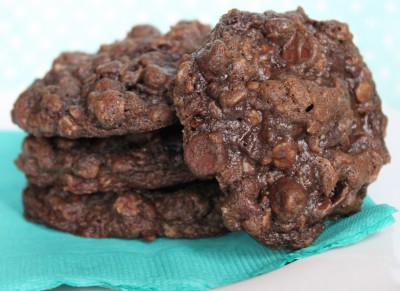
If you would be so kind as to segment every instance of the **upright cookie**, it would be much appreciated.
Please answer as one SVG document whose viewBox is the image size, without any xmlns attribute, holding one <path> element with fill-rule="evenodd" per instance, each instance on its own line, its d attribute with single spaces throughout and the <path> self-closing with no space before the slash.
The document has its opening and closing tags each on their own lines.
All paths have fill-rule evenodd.
<svg viewBox="0 0 400 291">
<path fill-rule="evenodd" d="M 197 178 L 192 174 L 183 161 L 182 135 L 180 126 L 171 126 L 160 130 L 147 133 L 108 138 L 77 139 L 71 140 L 57 137 L 51 138 L 38 138 L 30 136 L 25 139 L 23 145 L 23 150 L 16 162 L 19 169 L 25 173 L 30 184 L 41 187 L 56 186 L 64 191 L 76 194 L 87 194 L 102 191 L 122 191 L 132 189 L 156 189 L 193 181 Z"/>
<path fill-rule="evenodd" d="M 272 248 L 301 248 L 310 244 L 324 228 L 324 221 L 353 213 L 359 210 L 369 184 L 375 180 L 382 165 L 390 160 L 384 141 L 387 118 L 382 114 L 380 101 L 371 74 L 354 44 L 347 25 L 336 21 L 316 21 L 311 19 L 300 9 L 282 14 L 269 11 L 261 14 L 232 10 L 222 18 L 202 47 L 197 51 L 181 66 L 177 76 L 174 99 L 178 115 L 185 127 L 184 136 L 185 159 L 191 170 L 199 176 L 216 176 L 222 189 L 228 196 L 222 207 L 225 225 L 232 231 L 245 230 L 259 241 Z"/>
<path fill-rule="evenodd" d="M 124 40 L 110 45 L 103 45 L 97 54 L 92 55 L 78 52 L 61 54 L 54 62 L 50 71 L 41 79 L 35 81 L 26 91 L 21 94 L 15 104 L 12 113 L 12 120 L 23 129 L 38 137 L 60 136 L 69 138 L 90 137 L 104 137 L 149 131 L 170 125 L 176 119 L 172 104 L 171 85 L 182 55 L 193 51 L 199 47 L 210 28 L 195 21 L 189 22 L 181 21 L 165 35 L 160 34 L 154 27 L 146 25 L 134 27 Z"/>
<path fill-rule="evenodd" d="M 209 181 L 194 183 L 167 190 L 146 191 L 132 190 L 120 193 L 110 192 L 103 193 L 99 192 L 92 195 L 75 195 L 56 188 L 41 188 L 31 185 L 26 188 L 23 195 L 23 199 L 25 210 L 25 215 L 28 220 L 46 225 L 50 227 L 81 236 L 101 238 L 105 237 L 134 238 L 142 237 L 149 242 L 157 237 L 182 238 L 196 238 L 220 235 L 226 232 L 221 216 L 219 202 L 222 194 L 216 182 Z"/>
</svg>

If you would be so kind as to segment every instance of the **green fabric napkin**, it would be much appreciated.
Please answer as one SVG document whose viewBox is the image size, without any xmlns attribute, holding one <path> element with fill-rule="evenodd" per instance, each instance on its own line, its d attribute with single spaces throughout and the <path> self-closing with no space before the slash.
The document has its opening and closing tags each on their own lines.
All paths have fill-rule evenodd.
<svg viewBox="0 0 400 291">
<path fill-rule="evenodd" d="M 154 243 L 147 243 L 140 240 L 94 239 L 81 238 L 49 229 L 25 221 L 22 216 L 21 192 L 26 182 L 22 174 L 16 170 L 13 161 L 19 152 L 23 134 L 2 132 L 0 136 L 0 274 L 0 290 L 42 290 L 56 287 L 63 284 L 74 286 L 100 286 L 125 290 L 202 290 L 219 287 L 247 279 L 279 268 L 290 262 L 337 247 L 354 243 L 394 222 L 393 214 L 397 210 L 387 205 L 375 205 L 370 199 L 366 199 L 361 212 L 347 218 L 328 224 L 326 229 L 322 234 L 310 247 L 296 251 L 273 251 L 257 243 L 244 233 L 232 233 L 222 237 L 206 239 L 186 240 L 157 239 Z"/>
</svg>

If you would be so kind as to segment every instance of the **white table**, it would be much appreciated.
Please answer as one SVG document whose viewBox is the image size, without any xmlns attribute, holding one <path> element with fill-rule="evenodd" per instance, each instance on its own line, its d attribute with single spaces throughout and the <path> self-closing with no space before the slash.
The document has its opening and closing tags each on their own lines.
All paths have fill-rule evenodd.
<svg viewBox="0 0 400 291">
<path fill-rule="evenodd" d="M 400 290 L 400 216 L 397 212 L 395 215 L 397 222 L 388 228 L 367 238 L 359 243 L 346 247 L 330 250 L 324 253 L 294 262 L 280 269 L 252 279 L 218 289 L 222 291 L 233 291 L 246 290 L 259 291 L 272 290 L 277 291 L 282 290 L 311 291 L 329 290 L 352 291 L 396 291 Z M 369 195 L 378 203 L 387 203 L 400 209 L 400 185 L 395 183 L 400 180 L 400 111 L 395 111 L 388 108 L 383 109 L 390 119 L 386 142 L 392 157 L 391 163 L 383 168 L 377 181 L 368 188 Z M 63 286 L 56 289 L 56 291 L 70 291 L 78 288 Z M 102 288 L 92 287 L 88 288 L 79 288 L 83 291 L 93 291 L 106 290 Z"/>
</svg>

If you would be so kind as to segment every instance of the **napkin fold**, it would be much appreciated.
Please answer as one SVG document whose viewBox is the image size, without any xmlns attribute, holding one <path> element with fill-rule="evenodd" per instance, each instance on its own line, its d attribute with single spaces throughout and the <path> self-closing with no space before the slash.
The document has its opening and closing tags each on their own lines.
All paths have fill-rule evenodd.
<svg viewBox="0 0 400 291">
<path fill-rule="evenodd" d="M 369 235 L 386 227 L 394 222 L 392 214 L 396 212 L 394 208 L 385 204 L 377 205 L 367 197 L 360 212 L 350 217 L 327 223 L 326 229 L 311 246 L 297 251 L 271 250 L 259 244 L 244 233 L 233 233 L 220 237 L 206 239 L 186 240 L 158 239 L 150 244 L 140 240 L 104 239 L 81 238 L 53 230 L 25 221 L 22 214 L 21 192 L 26 183 L 22 174 L 17 171 L 13 163 L 20 150 L 24 134 L 12 132 L 0 132 L 0 290 L 41 290 L 53 288 L 63 284 L 74 286 L 99 286 L 123 290 L 203 290 L 220 287 L 260 275 L 281 267 L 290 262 L 323 252 L 329 249 L 347 245 L 360 241 Z"/>
</svg>

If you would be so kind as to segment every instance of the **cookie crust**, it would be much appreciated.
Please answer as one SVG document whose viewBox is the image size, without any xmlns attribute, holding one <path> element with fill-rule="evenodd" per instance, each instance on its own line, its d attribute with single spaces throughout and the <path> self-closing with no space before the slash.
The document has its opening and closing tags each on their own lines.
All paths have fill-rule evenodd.
<svg viewBox="0 0 400 291">
<path fill-rule="evenodd" d="M 178 73 L 174 95 L 174 100 L 179 118 L 184 126 L 184 140 L 185 160 L 191 170 L 199 176 L 216 176 L 227 197 L 222 207 L 225 225 L 232 231 L 244 230 L 270 248 L 300 248 L 308 246 L 323 229 L 325 220 L 349 215 L 359 210 L 369 184 L 375 180 L 382 165 L 390 160 L 384 141 L 387 120 L 381 110 L 381 103 L 370 72 L 352 41 L 352 36 L 346 24 L 336 21 L 317 21 L 310 19 L 300 8 L 296 11 L 281 14 L 269 11 L 260 14 L 232 10 L 223 16 L 202 47 L 182 64 Z"/>
<path fill-rule="evenodd" d="M 25 211 L 25 217 L 30 221 L 43 224 L 49 227 L 80 236 L 98 238 L 110 237 L 125 238 L 143 238 L 148 241 L 152 241 L 157 237 L 182 238 L 193 238 L 210 237 L 223 234 L 226 230 L 222 221 L 219 204 L 222 195 L 216 182 L 199 182 L 163 190 L 146 191 L 132 190 L 124 192 L 99 192 L 92 195 L 76 195 L 63 191 L 57 187 L 41 188 L 30 184 L 24 191 L 23 200 Z"/>
<path fill-rule="evenodd" d="M 12 113 L 13 122 L 29 133 L 38 137 L 62 136 L 68 138 L 93 137 L 106 137 L 153 130 L 167 126 L 174 122 L 175 114 L 171 99 L 173 80 L 182 55 L 193 51 L 199 47 L 210 28 L 195 21 L 181 21 L 164 35 L 152 26 L 146 25 L 133 27 L 124 40 L 108 45 L 103 45 L 95 55 L 77 52 L 63 53 L 55 60 L 51 69 L 42 79 L 38 79 L 24 92 L 19 97 L 15 103 Z"/>
<path fill-rule="evenodd" d="M 24 139 L 22 152 L 16 161 L 18 168 L 24 173 L 30 183 L 40 187 L 56 186 L 67 192 L 71 192 L 75 194 L 88 194 L 103 191 L 122 191 L 132 189 L 154 189 L 172 186 L 193 181 L 197 179 L 188 168 L 183 159 L 182 136 L 180 125 L 175 125 L 152 132 L 123 136 L 118 136 L 110 138 L 97 138 L 72 140 L 58 137 L 50 138 L 38 138 L 31 136 Z"/>
</svg>

